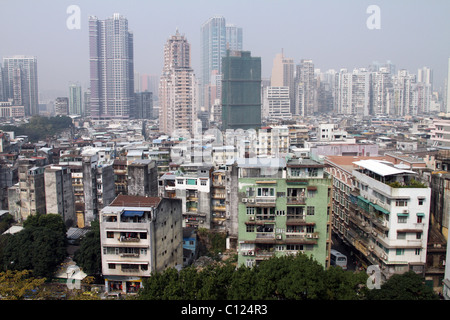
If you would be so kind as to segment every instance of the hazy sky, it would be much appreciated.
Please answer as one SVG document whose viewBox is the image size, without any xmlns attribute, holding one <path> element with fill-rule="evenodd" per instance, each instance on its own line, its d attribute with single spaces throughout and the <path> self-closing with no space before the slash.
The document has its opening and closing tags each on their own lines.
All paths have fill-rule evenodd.
<svg viewBox="0 0 450 320">
<path fill-rule="evenodd" d="M 252 55 L 261 57 L 263 77 L 269 78 L 274 57 L 283 49 L 286 57 L 293 58 L 296 64 L 305 58 L 313 60 L 315 67 L 322 70 L 346 68 L 367 67 L 373 61 L 383 62 L 390 60 L 399 69 L 406 69 L 415 74 L 424 65 L 433 69 L 435 89 L 442 86 L 447 75 L 448 59 L 450 55 L 450 0 L 419 1 L 409 0 L 318 0 L 314 1 L 292 0 L 110 0 L 0 0 L 0 57 L 15 55 L 37 55 L 38 63 L 39 91 L 60 90 L 63 95 L 67 91 L 69 81 L 79 81 L 86 88 L 89 82 L 88 17 L 94 15 L 101 19 L 111 17 L 116 11 L 128 19 L 130 30 L 134 32 L 135 72 L 160 75 L 163 61 L 163 48 L 166 41 L 177 29 L 188 38 L 192 51 L 192 65 L 196 74 L 200 76 L 200 27 L 212 15 L 223 15 L 227 21 L 243 28 L 245 50 L 251 51 Z M 66 22 L 70 15 L 66 11 L 70 5 L 77 5 L 81 12 L 81 28 L 74 30 L 67 29 Z M 380 29 L 370 30 L 365 24 L 371 14 L 365 12 L 369 5 L 377 5 L 380 9 Z"/>
</svg>

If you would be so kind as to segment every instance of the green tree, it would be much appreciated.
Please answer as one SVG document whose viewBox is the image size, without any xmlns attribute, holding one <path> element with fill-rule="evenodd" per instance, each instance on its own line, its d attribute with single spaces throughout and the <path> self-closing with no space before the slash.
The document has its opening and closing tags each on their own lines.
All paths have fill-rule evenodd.
<svg viewBox="0 0 450 320">
<path fill-rule="evenodd" d="M 412 271 L 409 271 L 403 274 L 397 274 L 393 275 L 378 289 L 369 290 L 367 294 L 367 299 L 370 300 L 436 300 L 440 298 L 433 292 L 433 290 L 424 284 L 424 278 Z"/>
<path fill-rule="evenodd" d="M 81 241 L 79 249 L 75 252 L 74 256 L 74 260 L 86 274 L 96 275 L 101 273 L 101 250 L 100 229 L 99 222 L 94 220 L 91 224 L 91 228 L 90 230 Z"/>
<path fill-rule="evenodd" d="M 366 286 L 365 286 L 368 276 L 365 272 L 354 272 L 346 271 L 339 267 L 332 267 L 327 269 L 325 273 L 325 284 L 326 288 L 327 300 L 360 300 L 364 299 L 365 295 L 364 293 Z"/>
<path fill-rule="evenodd" d="M 5 300 L 22 300 L 29 296 L 38 297 L 40 294 L 40 289 L 41 285 L 45 282 L 45 278 L 40 279 L 36 279 L 31 276 L 31 271 L 28 270 L 16 271 L 9 270 L 5 272 L 0 272 L 0 299 Z"/>
<path fill-rule="evenodd" d="M 231 278 L 230 288 L 228 291 L 228 299 L 233 300 L 254 300 L 259 296 L 255 289 L 257 280 L 256 275 L 257 270 L 245 266 L 241 266 L 236 269 Z"/>
<path fill-rule="evenodd" d="M 24 229 L 16 234 L 8 236 L 5 247 L 3 249 L 2 264 L 4 270 L 12 269 L 13 270 L 33 270 L 33 274 L 37 277 L 45 277 L 50 278 L 58 266 L 66 258 L 66 229 L 63 221 L 60 215 L 56 214 L 36 214 L 27 218 L 24 223 Z"/>
</svg>

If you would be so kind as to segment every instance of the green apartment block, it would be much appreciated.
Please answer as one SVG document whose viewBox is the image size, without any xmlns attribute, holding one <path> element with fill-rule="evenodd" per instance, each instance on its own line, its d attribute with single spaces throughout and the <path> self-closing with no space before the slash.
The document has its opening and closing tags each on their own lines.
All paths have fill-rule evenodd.
<svg viewBox="0 0 450 320">
<path fill-rule="evenodd" d="M 274 256 L 281 256 L 301 252 L 311 256 L 325 267 L 329 267 L 329 254 L 331 234 L 330 225 L 331 180 L 325 171 L 323 164 L 309 159 L 292 159 L 288 161 L 284 159 L 239 159 L 237 162 L 239 187 L 238 192 L 238 265 L 255 266 L 261 261 Z"/>
</svg>

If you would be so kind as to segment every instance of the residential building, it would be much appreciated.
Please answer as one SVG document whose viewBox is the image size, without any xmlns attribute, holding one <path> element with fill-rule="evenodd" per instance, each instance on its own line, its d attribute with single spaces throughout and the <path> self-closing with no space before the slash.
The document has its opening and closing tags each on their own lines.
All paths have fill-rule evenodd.
<svg viewBox="0 0 450 320">
<path fill-rule="evenodd" d="M 4 101 L 12 100 L 12 105 L 17 106 L 24 106 L 25 116 L 35 115 L 39 114 L 38 89 L 37 58 L 29 56 L 17 55 L 18 56 L 7 57 L 3 58 L 3 74 L 5 94 Z"/>
<path fill-rule="evenodd" d="M 257 129 L 261 127 L 261 57 L 252 57 L 250 51 L 232 51 L 228 50 L 227 55 L 223 58 L 222 65 L 222 131 L 229 129 Z"/>
<path fill-rule="evenodd" d="M 72 115 L 84 115 L 82 96 L 82 89 L 80 85 L 73 83 L 69 85 L 69 114 Z"/>
<path fill-rule="evenodd" d="M 382 281 L 386 280 L 394 274 L 400 274 L 411 270 L 424 276 L 426 267 L 427 244 L 430 216 L 431 189 L 418 181 L 416 172 L 404 169 L 385 160 L 377 159 L 360 159 L 353 157 L 330 157 L 325 160 L 326 164 L 330 165 L 329 171 L 333 177 L 333 232 L 350 246 L 363 266 L 376 265 L 380 266 Z"/>
<path fill-rule="evenodd" d="M 119 195 L 107 206 L 100 211 L 100 229 L 102 272 L 105 282 L 105 288 L 107 292 L 136 293 L 143 285 L 143 278 L 149 277 L 156 272 L 161 272 L 168 268 L 175 267 L 183 267 L 183 249 L 182 244 L 183 240 L 181 206 L 181 200 L 156 197 L 131 196 Z"/>
<path fill-rule="evenodd" d="M 197 117 L 197 104 L 196 81 L 194 73 L 191 67 L 191 62 L 190 45 L 184 35 L 181 35 L 176 29 L 176 34 L 169 38 L 166 43 L 164 50 L 164 65 L 159 88 L 159 121 L 160 131 L 167 134 L 172 135 L 177 131 L 189 134 L 193 133 L 194 122 Z"/>
<path fill-rule="evenodd" d="M 13 215 L 16 221 L 21 222 L 27 219 L 30 215 L 34 215 L 38 213 L 42 214 L 46 213 L 44 170 L 43 163 L 39 163 L 40 160 L 28 158 L 18 159 L 18 176 L 19 180 L 18 184 L 11 186 L 8 190 L 8 201 L 10 213 Z"/>
<path fill-rule="evenodd" d="M 97 120 L 106 119 L 129 119 L 134 109 L 134 80 L 133 33 L 128 30 L 128 20 L 116 12 L 113 16 L 104 20 L 100 20 L 94 16 L 89 17 L 90 73 L 90 98 L 89 102 L 90 112 L 90 117 Z"/>
<path fill-rule="evenodd" d="M 115 196 L 114 172 L 113 167 L 113 161 L 100 161 L 97 153 L 95 149 L 91 150 L 87 150 L 82 153 L 82 177 L 84 200 L 84 226 L 90 226 L 91 222 L 98 219 L 100 210 L 105 206 L 109 205 Z"/>
<path fill-rule="evenodd" d="M 144 91 L 142 92 L 137 92 L 135 93 L 136 97 L 136 104 L 135 113 L 134 117 L 137 119 L 153 119 L 153 93 L 148 91 Z"/>
<path fill-rule="evenodd" d="M 290 88 L 287 86 L 278 87 L 270 86 L 264 88 L 263 116 L 263 118 L 274 119 L 282 119 L 286 120 L 292 118 L 291 110 L 290 101 Z"/>
<path fill-rule="evenodd" d="M 158 172 L 156 164 L 156 161 L 147 159 L 137 160 L 133 162 L 128 165 L 128 180 L 127 184 L 128 190 L 127 195 L 141 196 L 154 197 L 158 196 Z"/>
<path fill-rule="evenodd" d="M 318 112 L 317 105 L 317 87 L 314 72 L 314 64 L 312 60 L 308 59 L 302 59 L 300 63 L 297 66 L 295 82 L 295 107 L 291 111 L 293 115 L 299 115 L 304 117 L 313 115 Z"/>
<path fill-rule="evenodd" d="M 270 86 L 275 87 L 288 87 L 289 103 L 290 108 L 293 108 L 288 110 L 288 113 L 293 113 L 295 102 L 294 95 L 295 97 L 294 82 L 294 76 L 295 70 L 294 65 L 294 61 L 292 58 L 288 58 L 284 56 L 284 52 L 283 52 L 276 55 L 273 62 L 272 72 L 270 82 Z"/>
<path fill-rule="evenodd" d="M 279 256 L 301 252 L 313 257 L 319 263 L 325 267 L 329 266 L 329 254 L 331 242 L 330 219 L 331 181 L 324 170 L 324 165 L 310 159 L 292 159 L 287 162 L 282 158 L 272 158 L 266 159 L 240 159 L 236 162 L 238 173 L 239 188 L 238 193 L 238 265 L 255 266 L 260 262 L 274 256 Z"/>
<path fill-rule="evenodd" d="M 432 127 L 430 133 L 430 139 L 432 146 L 441 149 L 446 149 L 450 147 L 450 119 L 444 118 L 433 119 Z"/>
<path fill-rule="evenodd" d="M 55 112 L 56 115 L 68 115 L 69 113 L 69 98 L 67 97 L 57 97 L 54 104 Z"/>
<path fill-rule="evenodd" d="M 0 118 L 24 118 L 25 116 L 25 110 L 24 106 L 16 106 L 12 105 L 12 101 L 10 98 L 10 101 L 6 102 L 0 102 Z"/>
<path fill-rule="evenodd" d="M 69 167 L 57 166 L 52 165 L 45 168 L 44 172 L 45 190 L 46 213 L 60 214 L 67 228 L 76 226 L 77 222 L 75 211 L 75 202 L 73 189 L 71 172 Z"/>
<path fill-rule="evenodd" d="M 183 266 L 185 267 L 191 265 L 194 260 L 198 257 L 199 250 L 199 246 L 197 234 L 197 230 L 193 228 L 183 228 Z"/>
</svg>

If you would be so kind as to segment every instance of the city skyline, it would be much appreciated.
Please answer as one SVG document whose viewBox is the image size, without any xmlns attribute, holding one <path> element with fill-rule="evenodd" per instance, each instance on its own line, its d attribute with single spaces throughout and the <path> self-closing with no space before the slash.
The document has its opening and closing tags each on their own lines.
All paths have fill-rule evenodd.
<svg viewBox="0 0 450 320">
<path fill-rule="evenodd" d="M 177 28 L 192 45 L 192 64 L 195 74 L 201 74 L 201 25 L 212 16 L 221 15 L 229 22 L 242 28 L 245 37 L 243 50 L 251 51 L 252 55 L 262 57 L 262 78 L 270 78 L 273 59 L 281 50 L 297 64 L 303 59 L 312 59 L 316 68 L 323 70 L 366 67 L 374 61 L 383 62 L 390 60 L 398 69 L 406 69 L 415 74 L 419 68 L 427 66 L 433 70 L 435 89 L 444 88 L 450 45 L 444 39 L 450 23 L 446 17 L 450 4 L 443 1 L 397 1 L 393 2 L 379 1 L 343 1 L 335 2 L 323 1 L 316 3 L 309 1 L 258 1 L 257 5 L 250 1 L 188 1 L 155 2 L 133 1 L 60 1 L 56 3 L 45 0 L 34 2 L 27 0 L 12 1 L 6 0 L 0 15 L 2 28 L 9 30 L 2 37 L 0 56 L 25 55 L 36 56 L 38 60 L 39 87 L 41 94 L 52 89 L 67 92 L 70 82 L 79 82 L 85 91 L 89 82 L 89 70 L 88 17 L 94 15 L 103 20 L 117 12 L 127 18 L 135 39 L 135 64 L 134 71 L 143 74 L 161 74 L 163 63 L 162 53 L 165 41 Z M 366 24 L 371 14 L 366 11 L 373 3 L 380 8 L 380 29 L 370 30 Z M 80 29 L 69 29 L 66 24 L 71 14 L 66 11 L 73 4 L 80 9 Z M 14 23 L 19 15 L 23 24 Z"/>
</svg>

